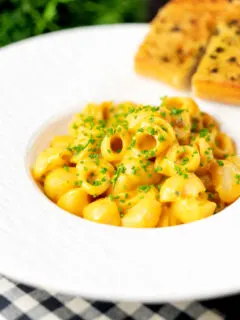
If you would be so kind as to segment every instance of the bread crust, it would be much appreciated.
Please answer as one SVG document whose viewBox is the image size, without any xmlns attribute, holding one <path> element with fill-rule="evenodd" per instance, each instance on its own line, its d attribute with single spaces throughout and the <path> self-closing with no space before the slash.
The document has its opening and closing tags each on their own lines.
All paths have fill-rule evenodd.
<svg viewBox="0 0 240 320">
<path fill-rule="evenodd" d="M 238 83 L 230 83 L 225 81 L 220 83 L 215 82 L 208 80 L 203 80 L 193 79 L 193 92 L 197 97 L 202 98 L 209 100 L 221 102 L 223 103 L 239 105 L 240 103 L 240 84 Z"/>
<path fill-rule="evenodd" d="M 240 104 L 240 20 L 232 19 L 233 16 L 228 14 L 224 22 L 217 23 L 217 28 L 215 33 L 212 37 L 206 53 L 202 59 L 195 74 L 192 79 L 192 85 L 194 93 L 199 97 L 232 104 Z"/>
<path fill-rule="evenodd" d="M 150 30 L 140 47 L 135 57 L 135 69 L 138 74 L 148 77 L 160 80 L 179 89 L 184 89 L 189 87 L 189 83 L 192 83 L 192 87 L 195 94 L 200 97 L 227 103 L 240 104 L 240 1 L 234 1 L 230 3 L 228 0 L 172 0 L 161 9 L 152 21 Z M 223 57 L 209 62 L 209 56 L 215 56 L 216 47 L 218 43 L 217 39 L 219 30 L 226 33 L 221 41 L 230 41 L 231 50 L 226 49 L 226 53 L 221 53 Z M 239 42 L 236 43 L 236 36 L 232 33 L 232 41 L 229 33 L 228 26 L 235 28 L 239 23 L 239 29 L 233 31 L 239 33 Z M 238 63 L 239 71 L 234 67 L 234 63 Z M 193 74 L 198 64 L 197 73 Z"/>
<path fill-rule="evenodd" d="M 140 47 L 135 57 L 135 68 L 136 72 L 142 75 L 163 81 L 177 88 L 182 89 L 188 88 L 190 83 L 190 79 L 203 53 L 216 22 L 216 13 L 222 11 L 228 0 L 172 0 L 160 10 L 152 22 L 150 30 Z"/>
</svg>

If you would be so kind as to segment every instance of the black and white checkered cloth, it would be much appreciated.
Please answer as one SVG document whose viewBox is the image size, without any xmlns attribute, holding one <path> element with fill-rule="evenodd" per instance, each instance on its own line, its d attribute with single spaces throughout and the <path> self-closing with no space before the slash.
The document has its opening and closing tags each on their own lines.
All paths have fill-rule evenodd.
<svg viewBox="0 0 240 320">
<path fill-rule="evenodd" d="M 205 302 L 188 302 L 169 304 L 156 304 L 124 303 L 117 303 L 93 301 L 86 300 L 76 297 L 49 292 L 16 283 L 4 277 L 0 276 L 0 320 L 33 320 L 31 319 L 52 320 L 149 320 L 218 320 L 227 319 L 240 320 L 240 295 L 226 298 L 213 300 Z"/>
</svg>

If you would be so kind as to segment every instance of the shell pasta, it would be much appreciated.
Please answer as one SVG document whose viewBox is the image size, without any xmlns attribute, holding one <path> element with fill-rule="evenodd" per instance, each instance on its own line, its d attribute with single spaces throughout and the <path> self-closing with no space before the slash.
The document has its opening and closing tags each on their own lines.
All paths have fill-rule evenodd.
<svg viewBox="0 0 240 320">
<path fill-rule="evenodd" d="M 55 137 L 49 142 L 49 146 L 38 155 L 32 169 L 33 176 L 48 198 L 64 210 L 83 218 L 97 223 L 134 228 L 153 228 L 174 226 L 199 220 L 217 213 L 238 199 L 240 195 L 240 159 L 236 154 L 235 144 L 227 134 L 221 131 L 218 122 L 210 115 L 201 111 L 196 103 L 191 98 L 175 97 L 164 97 L 158 106 L 136 104 L 131 102 L 118 103 L 106 102 L 99 104 L 88 104 L 81 113 L 74 115 L 68 127 L 69 134 Z"/>
</svg>

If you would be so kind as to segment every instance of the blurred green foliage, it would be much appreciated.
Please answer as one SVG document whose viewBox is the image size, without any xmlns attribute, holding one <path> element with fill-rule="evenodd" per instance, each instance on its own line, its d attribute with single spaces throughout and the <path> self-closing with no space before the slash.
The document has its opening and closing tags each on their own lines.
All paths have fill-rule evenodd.
<svg viewBox="0 0 240 320">
<path fill-rule="evenodd" d="M 64 28 L 86 25 L 118 23 L 125 22 L 140 22 L 146 20 L 146 0 L 0 0 L 0 46 L 32 36 L 47 32 L 55 31 Z"/>
</svg>

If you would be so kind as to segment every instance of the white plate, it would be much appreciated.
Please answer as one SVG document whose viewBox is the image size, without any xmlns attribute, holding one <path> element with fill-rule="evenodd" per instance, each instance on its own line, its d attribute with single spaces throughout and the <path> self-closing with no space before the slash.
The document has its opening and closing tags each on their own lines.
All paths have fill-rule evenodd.
<svg viewBox="0 0 240 320">
<path fill-rule="evenodd" d="M 205 298 L 236 292 L 240 289 L 240 261 L 238 250 L 240 235 L 240 201 L 235 203 L 221 213 L 210 218 L 192 224 L 162 229 L 139 230 L 119 228 L 95 224 L 71 215 L 60 209 L 48 200 L 36 187 L 29 174 L 29 167 L 34 157 L 46 144 L 54 134 L 62 131 L 72 113 L 82 108 L 85 102 L 108 100 L 132 100 L 145 103 L 157 103 L 162 95 L 183 95 L 188 93 L 178 92 L 160 83 L 139 77 L 133 73 L 133 57 L 148 28 L 144 25 L 116 25 L 108 26 L 76 29 L 39 37 L 15 44 L 0 50 L 0 246 L 1 257 L 0 272 L 19 281 L 41 287 L 101 300 L 125 300 L 158 302 L 162 301 Z M 199 101 L 202 109 L 211 113 L 224 123 L 223 128 L 239 142 L 240 133 L 239 122 L 240 109 Z"/>
</svg>

